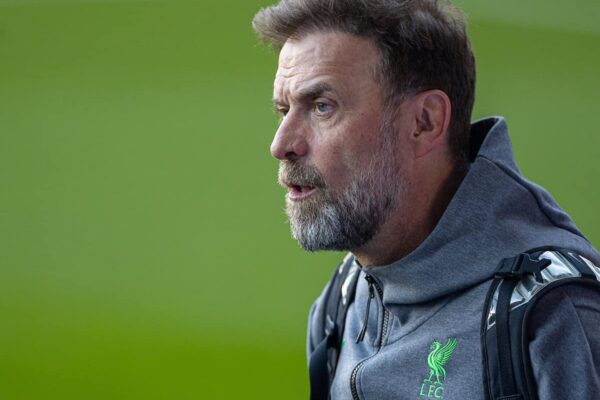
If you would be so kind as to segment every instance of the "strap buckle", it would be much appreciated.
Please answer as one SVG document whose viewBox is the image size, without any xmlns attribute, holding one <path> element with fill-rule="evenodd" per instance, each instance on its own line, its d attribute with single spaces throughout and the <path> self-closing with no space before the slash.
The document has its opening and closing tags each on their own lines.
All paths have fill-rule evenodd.
<svg viewBox="0 0 600 400">
<path fill-rule="evenodd" d="M 516 280 L 520 280 L 526 275 L 532 275 L 538 283 L 543 283 L 543 278 L 540 272 L 546 267 L 551 264 L 551 261 L 547 259 L 542 259 L 540 260 L 531 258 L 531 255 L 526 253 L 522 253 L 517 256 L 510 258 L 506 258 L 502 260 L 498 269 L 493 278 Z"/>
</svg>

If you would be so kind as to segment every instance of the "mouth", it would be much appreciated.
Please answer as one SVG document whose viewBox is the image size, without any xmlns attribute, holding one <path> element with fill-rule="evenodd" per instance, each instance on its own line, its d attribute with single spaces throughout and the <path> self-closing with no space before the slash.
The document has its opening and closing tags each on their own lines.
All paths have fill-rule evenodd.
<svg viewBox="0 0 600 400">
<path fill-rule="evenodd" d="M 296 184 L 290 183 L 285 183 L 288 188 L 288 198 L 292 201 L 300 201 L 305 199 L 312 195 L 316 191 L 316 187 L 305 185 Z"/>
</svg>

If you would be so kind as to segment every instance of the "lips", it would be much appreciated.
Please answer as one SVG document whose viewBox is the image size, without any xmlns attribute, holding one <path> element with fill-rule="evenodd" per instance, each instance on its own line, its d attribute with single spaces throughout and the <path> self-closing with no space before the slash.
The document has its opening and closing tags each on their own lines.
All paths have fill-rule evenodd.
<svg viewBox="0 0 600 400">
<path fill-rule="evenodd" d="M 318 193 L 322 190 L 325 192 L 328 187 L 323 177 L 315 166 L 301 164 L 297 161 L 284 160 L 280 164 L 278 174 L 278 183 L 288 191 L 286 198 L 289 201 L 295 202 L 304 200 Z"/>
<path fill-rule="evenodd" d="M 298 185 L 289 183 L 291 184 L 287 184 L 289 192 L 289 199 L 293 201 L 299 201 L 305 199 L 311 195 L 316 191 L 315 187 L 304 185 Z"/>
</svg>

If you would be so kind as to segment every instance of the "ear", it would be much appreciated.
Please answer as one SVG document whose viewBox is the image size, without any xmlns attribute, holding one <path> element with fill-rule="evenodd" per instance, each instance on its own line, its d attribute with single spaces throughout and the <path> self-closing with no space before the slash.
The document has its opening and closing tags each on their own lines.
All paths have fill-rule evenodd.
<svg viewBox="0 0 600 400">
<path fill-rule="evenodd" d="M 419 158 L 425 156 L 433 150 L 447 143 L 449 125 L 451 117 L 451 103 L 447 94 L 440 90 L 429 90 L 416 94 L 413 104 L 415 108 L 413 114 L 415 129 L 411 134 L 409 139 L 415 158 Z"/>
</svg>

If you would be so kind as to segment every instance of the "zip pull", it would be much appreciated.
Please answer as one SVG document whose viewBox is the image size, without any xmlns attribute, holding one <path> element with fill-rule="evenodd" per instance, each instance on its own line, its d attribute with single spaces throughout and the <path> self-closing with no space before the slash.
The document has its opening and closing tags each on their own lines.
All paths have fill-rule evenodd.
<svg viewBox="0 0 600 400">
<path fill-rule="evenodd" d="M 367 302 L 365 315 L 362 326 L 361 330 L 356 340 L 357 344 L 363 341 L 366 333 L 369 315 L 371 301 L 374 297 L 374 280 L 370 275 L 366 275 L 365 278 L 367 280 L 368 284 L 369 296 Z"/>
</svg>

